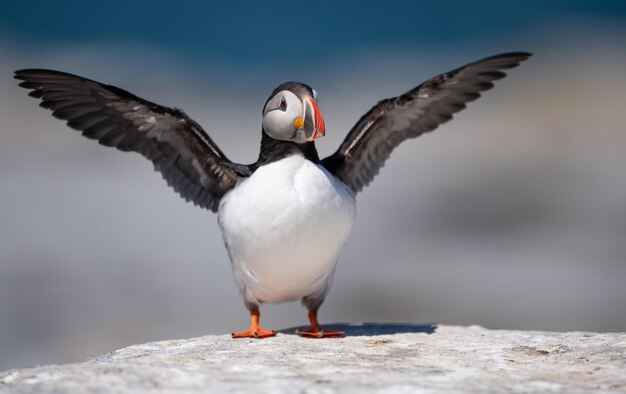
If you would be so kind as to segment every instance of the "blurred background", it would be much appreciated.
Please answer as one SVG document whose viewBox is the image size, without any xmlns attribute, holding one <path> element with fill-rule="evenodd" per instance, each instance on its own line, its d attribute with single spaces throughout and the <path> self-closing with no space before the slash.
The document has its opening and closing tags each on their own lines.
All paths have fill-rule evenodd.
<svg viewBox="0 0 626 394">
<path fill-rule="evenodd" d="M 436 132 L 407 142 L 397 149 L 370 187 L 358 196 L 358 221 L 339 262 L 334 285 L 321 311 L 321 322 L 399 322 L 479 325 L 503 329 L 626 331 L 626 1 L 469 2 L 414 1 L 356 2 L 205 2 L 129 1 L 72 2 L 3 1 L 0 11 L 0 370 L 42 363 L 70 362 L 139 342 L 227 333 L 248 327 L 248 315 L 235 288 L 215 215 L 183 202 L 142 157 L 99 146 L 52 117 L 11 78 L 16 68 L 55 68 L 115 85 L 162 105 L 181 107 L 204 127 L 233 161 L 254 162 L 258 153 L 262 104 L 276 85 L 289 79 L 308 83 L 318 90 L 328 135 L 317 143 L 322 157 L 333 152 L 357 119 L 379 100 L 400 94 L 430 77 L 492 54 L 522 49 L 536 55 Z M 277 329 L 306 323 L 305 310 L 297 303 L 263 307 L 264 326 Z"/>
</svg>

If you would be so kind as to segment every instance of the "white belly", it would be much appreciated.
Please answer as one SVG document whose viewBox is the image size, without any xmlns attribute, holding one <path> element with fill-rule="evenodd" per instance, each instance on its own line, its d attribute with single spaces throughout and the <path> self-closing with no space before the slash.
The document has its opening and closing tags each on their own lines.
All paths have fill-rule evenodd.
<svg viewBox="0 0 626 394">
<path fill-rule="evenodd" d="M 325 292 L 330 283 L 338 256 L 345 243 L 353 225 L 356 211 L 355 200 L 351 191 L 322 167 L 313 163 L 299 155 L 295 155 L 261 167 L 222 198 L 219 208 L 218 219 L 231 260 L 236 283 L 242 290 L 244 298 L 253 303 L 266 302 L 283 302 Z"/>
</svg>

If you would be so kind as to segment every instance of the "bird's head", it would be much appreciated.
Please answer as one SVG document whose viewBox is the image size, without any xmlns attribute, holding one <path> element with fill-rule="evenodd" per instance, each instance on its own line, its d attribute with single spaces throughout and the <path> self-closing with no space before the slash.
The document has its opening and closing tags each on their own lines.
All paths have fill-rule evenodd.
<svg viewBox="0 0 626 394">
<path fill-rule="evenodd" d="M 263 109 L 263 128 L 266 134 L 275 139 L 300 143 L 310 142 L 325 135 L 325 124 L 320 110 L 316 103 L 317 97 L 316 91 L 307 85 L 295 82 L 288 82 L 280 85 L 272 92 Z"/>
</svg>

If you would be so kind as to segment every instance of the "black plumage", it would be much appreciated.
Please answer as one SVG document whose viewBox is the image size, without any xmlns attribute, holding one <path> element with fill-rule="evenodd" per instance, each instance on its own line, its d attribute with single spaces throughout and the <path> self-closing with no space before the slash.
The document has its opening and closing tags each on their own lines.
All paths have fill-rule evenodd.
<svg viewBox="0 0 626 394">
<path fill-rule="evenodd" d="M 100 144 L 113 147 L 123 151 L 135 151 L 152 161 L 156 170 L 160 172 L 168 184 L 186 200 L 216 212 L 221 197 L 243 176 L 249 175 L 247 167 L 234 164 L 226 157 L 199 125 L 180 110 L 160 106 L 140 98 L 122 89 L 58 71 L 27 69 L 16 71 L 15 78 L 21 80 L 20 86 L 32 90 L 29 95 L 42 100 L 40 106 L 52 110 L 53 116 L 67 121 L 68 126 L 81 131 L 88 138 L 98 140 Z"/>
<path fill-rule="evenodd" d="M 465 108 L 467 103 L 479 99 L 480 93 L 493 87 L 493 82 L 506 76 L 502 70 L 513 68 L 532 55 L 528 53 L 519 52 L 498 55 L 475 62 L 432 78 L 402 95 L 394 98 L 382 100 L 360 119 L 351 130 L 336 152 L 322 161 L 323 165 L 356 193 L 360 191 L 371 182 L 390 155 L 393 149 L 406 139 L 413 138 L 435 129 L 452 118 L 453 114 Z"/>
<path fill-rule="evenodd" d="M 165 180 L 186 200 L 215 212 L 222 196 L 235 185 L 239 179 L 249 176 L 260 166 L 297 153 L 318 164 L 320 160 L 313 141 L 301 144 L 273 139 L 263 131 L 259 158 L 255 163 L 248 165 L 234 163 L 227 158 L 201 127 L 181 110 L 157 105 L 116 87 L 58 71 L 27 69 L 16 71 L 15 78 L 21 80 L 20 86 L 32 90 L 29 95 L 42 100 L 40 105 L 53 111 L 55 117 L 65 120 L 70 127 L 81 131 L 85 137 L 98 140 L 102 145 L 115 147 L 120 150 L 138 152 L 153 162 L 156 170 L 162 173 Z M 491 89 L 494 81 L 505 77 L 503 70 L 515 67 L 532 55 L 528 53 L 518 52 L 498 55 L 475 62 L 432 78 L 400 96 L 380 101 L 356 123 L 336 152 L 320 162 L 327 170 L 357 193 L 370 183 L 395 148 L 403 141 L 433 130 L 452 118 L 453 114 L 465 108 L 466 104 L 479 98 L 481 92 Z M 270 98 L 283 89 L 300 95 L 314 95 L 310 86 L 289 81 L 276 88 Z"/>
</svg>

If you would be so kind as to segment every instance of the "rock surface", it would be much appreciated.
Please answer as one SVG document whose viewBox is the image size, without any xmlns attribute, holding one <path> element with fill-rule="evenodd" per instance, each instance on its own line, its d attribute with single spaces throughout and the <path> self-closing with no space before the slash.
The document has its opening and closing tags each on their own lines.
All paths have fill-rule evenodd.
<svg viewBox="0 0 626 394">
<path fill-rule="evenodd" d="M 0 392 L 27 393 L 193 392 L 351 393 L 358 392 L 406 393 L 423 392 L 556 392 L 574 393 L 601 392 L 626 392 L 626 334 L 608 334 L 574 332 L 566 333 L 490 330 L 475 326 L 469 327 L 426 325 L 388 325 L 366 324 L 357 326 L 335 325 L 328 328 L 346 329 L 348 335 L 344 338 L 319 340 L 305 339 L 292 335 L 293 329 L 282 332 L 276 337 L 262 340 L 247 339 L 235 340 L 226 335 L 156 342 L 132 346 L 76 364 L 44 366 L 0 372 Z"/>
</svg>

